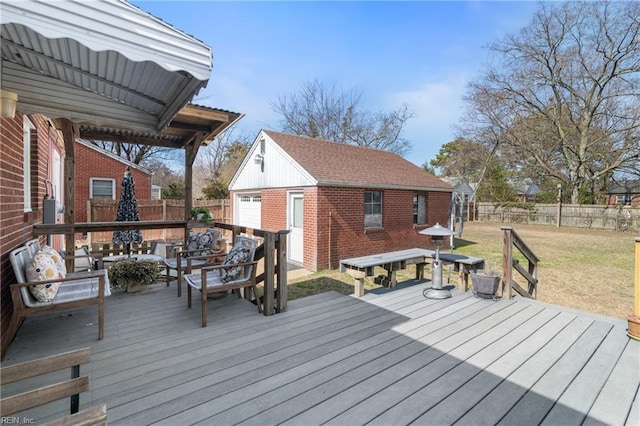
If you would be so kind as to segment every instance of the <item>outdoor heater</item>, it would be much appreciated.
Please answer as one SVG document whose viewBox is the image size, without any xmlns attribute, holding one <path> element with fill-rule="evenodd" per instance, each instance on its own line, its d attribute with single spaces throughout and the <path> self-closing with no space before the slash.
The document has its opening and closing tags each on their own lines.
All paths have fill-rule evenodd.
<svg viewBox="0 0 640 426">
<path fill-rule="evenodd" d="M 449 236 L 454 235 L 454 232 L 449 229 L 442 226 L 438 223 L 435 225 L 418 232 L 420 234 L 429 235 L 433 241 L 436 247 L 435 254 L 435 259 L 432 265 L 432 286 L 424 290 L 423 294 L 425 298 L 434 299 L 443 299 L 450 298 L 451 294 L 448 289 L 444 289 L 442 285 L 443 275 L 442 265 L 440 261 L 439 253 L 440 247 L 445 236 Z"/>
</svg>

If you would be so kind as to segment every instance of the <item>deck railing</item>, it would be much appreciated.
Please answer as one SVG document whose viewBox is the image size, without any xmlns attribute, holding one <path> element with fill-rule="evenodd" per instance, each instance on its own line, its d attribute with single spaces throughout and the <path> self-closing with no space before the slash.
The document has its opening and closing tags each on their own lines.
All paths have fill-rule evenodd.
<svg viewBox="0 0 640 426">
<path fill-rule="evenodd" d="M 270 315 L 273 313 L 285 312 L 287 308 L 287 238 L 288 230 L 273 232 L 217 222 L 215 222 L 215 227 L 226 230 L 231 231 L 231 241 L 235 240 L 235 236 L 242 234 L 246 234 L 262 238 L 264 242 L 256 250 L 255 260 L 259 260 L 264 259 L 264 271 L 258 275 L 256 279 L 258 284 L 263 283 L 263 306 L 265 315 Z"/>
<path fill-rule="evenodd" d="M 264 288 L 263 300 L 264 314 L 269 315 L 287 311 L 287 238 L 288 230 L 274 232 L 250 228 L 213 221 L 204 223 L 180 220 L 167 221 L 112 222 L 99 222 L 68 224 L 40 224 L 34 225 L 34 236 L 63 234 L 69 236 L 79 233 L 98 232 L 122 230 L 169 229 L 183 228 L 186 241 L 190 229 L 197 228 L 218 228 L 231 233 L 231 242 L 240 234 L 246 234 L 261 238 L 264 242 L 258 247 L 255 260 L 264 259 L 264 271 L 257 278 L 258 284 L 262 283 Z M 72 264 L 68 264 L 66 268 L 72 268 Z"/>
<path fill-rule="evenodd" d="M 513 228 L 506 226 L 502 226 L 503 236 L 503 265 L 502 290 L 503 298 L 508 299 L 512 299 L 512 289 L 521 295 L 528 298 L 536 298 L 537 286 L 538 281 L 537 276 L 537 267 L 539 259 L 517 233 Z M 514 246 L 523 255 L 528 262 L 527 270 L 520 264 L 519 260 L 514 258 L 513 251 Z M 513 279 L 513 270 L 516 270 L 528 283 L 527 291 Z"/>
</svg>

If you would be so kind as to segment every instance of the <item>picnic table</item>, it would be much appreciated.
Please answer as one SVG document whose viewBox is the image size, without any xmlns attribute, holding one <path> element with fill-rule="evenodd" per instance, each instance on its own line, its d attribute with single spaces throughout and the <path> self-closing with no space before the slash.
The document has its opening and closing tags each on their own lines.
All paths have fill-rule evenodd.
<svg viewBox="0 0 640 426">
<path fill-rule="evenodd" d="M 416 264 L 416 280 L 424 280 L 424 265 L 433 263 L 435 259 L 435 250 L 414 248 L 365 256 L 340 260 L 340 271 L 345 272 L 354 277 L 355 281 L 354 295 L 360 297 L 364 295 L 364 277 L 373 276 L 375 267 L 381 267 L 386 269 L 390 287 L 395 287 L 397 283 L 396 271 L 406 269 L 407 265 Z M 484 258 L 480 258 L 451 253 L 444 253 L 442 251 L 438 254 L 443 265 L 453 265 L 454 271 L 458 272 L 459 288 L 464 291 L 468 291 L 468 275 L 484 267 Z"/>
</svg>

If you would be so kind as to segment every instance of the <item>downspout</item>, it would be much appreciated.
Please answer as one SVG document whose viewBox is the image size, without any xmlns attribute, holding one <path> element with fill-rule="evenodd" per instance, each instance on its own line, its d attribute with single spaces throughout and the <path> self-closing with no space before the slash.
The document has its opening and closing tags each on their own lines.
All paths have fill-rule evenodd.
<svg viewBox="0 0 640 426">
<path fill-rule="evenodd" d="M 330 271 L 331 267 L 331 256 L 332 252 L 331 247 L 332 227 L 332 211 L 329 211 L 329 215 L 328 244 L 328 268 Z"/>
</svg>

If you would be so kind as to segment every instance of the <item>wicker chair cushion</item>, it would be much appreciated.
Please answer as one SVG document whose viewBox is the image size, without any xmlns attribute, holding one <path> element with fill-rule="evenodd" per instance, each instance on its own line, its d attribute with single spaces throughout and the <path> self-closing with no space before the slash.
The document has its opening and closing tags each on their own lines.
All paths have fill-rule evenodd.
<svg viewBox="0 0 640 426">
<path fill-rule="evenodd" d="M 194 256 L 208 256 L 213 254 L 213 245 L 218 239 L 213 229 L 207 229 L 207 231 L 203 233 L 197 233 L 190 231 L 185 249 L 189 253 L 183 253 L 183 257 Z"/>
<path fill-rule="evenodd" d="M 222 265 L 229 265 L 229 267 L 220 269 L 221 280 L 224 284 L 238 279 L 242 275 L 245 268 L 242 266 L 233 266 L 233 265 L 246 262 L 250 260 L 251 249 L 240 242 L 237 242 L 227 255 Z"/>
<path fill-rule="evenodd" d="M 76 272 L 85 271 L 89 271 L 93 270 L 93 258 L 87 256 L 90 256 L 89 248 L 83 247 L 74 250 L 74 256 L 76 256 L 74 259 L 74 271 Z"/>
</svg>

